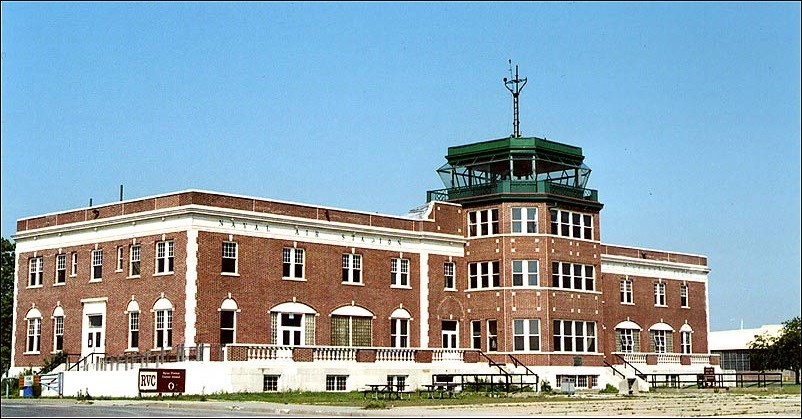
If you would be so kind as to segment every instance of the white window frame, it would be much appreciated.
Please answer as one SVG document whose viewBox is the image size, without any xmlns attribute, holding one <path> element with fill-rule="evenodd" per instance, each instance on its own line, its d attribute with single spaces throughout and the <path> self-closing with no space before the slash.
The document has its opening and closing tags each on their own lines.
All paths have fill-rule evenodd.
<svg viewBox="0 0 802 419">
<path fill-rule="evenodd" d="M 487 340 L 487 348 L 486 346 L 488 352 L 499 352 L 498 326 L 498 321 L 494 319 L 486 320 Z"/>
<path fill-rule="evenodd" d="M 28 287 L 30 288 L 43 286 L 43 257 L 39 256 L 40 257 L 34 257 L 29 260 L 29 266 Z"/>
<path fill-rule="evenodd" d="M 391 258 L 391 287 L 398 288 L 411 288 L 409 277 L 409 267 L 410 263 L 409 259 Z"/>
<path fill-rule="evenodd" d="M 558 262 L 552 262 L 552 288 L 569 289 L 579 291 L 596 291 L 595 286 L 595 267 L 592 265 L 587 265 L 565 262 Z M 581 286 L 576 287 L 577 281 Z M 591 285 L 590 289 L 587 284 Z"/>
<path fill-rule="evenodd" d="M 554 320 L 553 324 L 554 348 L 554 352 L 585 353 L 595 353 L 598 351 L 597 338 L 597 328 L 595 322 L 591 321 Z M 566 342 L 570 342 L 571 350 L 566 350 Z M 566 323 L 570 329 L 566 332 L 565 327 Z M 581 350 L 576 349 L 581 346 Z"/>
<path fill-rule="evenodd" d="M 238 265 L 238 243 L 233 241 L 223 241 L 221 251 L 221 275 L 231 275 L 236 276 L 239 274 Z M 225 263 L 223 263 L 227 260 L 233 260 L 233 271 L 226 270 Z"/>
<path fill-rule="evenodd" d="M 410 335 L 410 324 L 409 319 L 403 318 L 391 318 L 391 331 L 391 346 L 394 348 L 408 348 L 410 345 L 409 333 Z"/>
<path fill-rule="evenodd" d="M 680 331 L 680 335 L 681 351 L 682 354 L 692 354 L 692 331 Z"/>
<path fill-rule="evenodd" d="M 631 279 L 625 279 L 620 281 L 619 289 L 620 291 L 620 303 L 627 305 L 634 305 L 633 294 L 633 284 Z"/>
<path fill-rule="evenodd" d="M 539 352 L 541 347 L 540 319 L 514 319 L 512 327 L 513 333 L 513 351 Z M 533 345 L 533 339 L 535 339 L 535 343 Z"/>
<path fill-rule="evenodd" d="M 129 249 L 129 277 L 135 278 L 137 277 L 141 277 L 141 245 L 131 245 Z M 135 274 L 135 266 L 137 271 Z"/>
<path fill-rule="evenodd" d="M 276 344 L 286 346 L 300 346 L 305 344 L 306 339 L 305 332 L 306 320 L 305 318 L 306 314 L 300 313 L 294 313 L 278 312 L 276 318 L 277 323 L 276 328 L 277 333 L 276 340 Z M 300 317 L 299 325 L 285 325 L 283 322 L 285 316 L 294 318 L 296 316 Z M 289 332 L 289 338 L 291 342 L 285 342 L 284 335 L 285 331 Z M 294 342 L 296 334 L 293 332 L 299 332 L 298 337 L 298 342 Z"/>
<path fill-rule="evenodd" d="M 487 209 L 468 212 L 468 237 L 481 237 L 499 234 L 499 217 L 497 208 L 490 208 Z"/>
<path fill-rule="evenodd" d="M 72 252 L 71 257 L 71 264 L 70 277 L 74 277 L 77 276 L 78 262 L 78 256 L 77 252 Z"/>
<path fill-rule="evenodd" d="M 486 261 L 484 262 L 477 262 L 469 263 L 468 289 L 483 289 L 496 288 L 500 287 L 500 261 Z"/>
<path fill-rule="evenodd" d="M 64 316 L 61 315 L 53 317 L 53 353 L 64 350 Z M 58 338 L 61 337 L 61 348 L 58 347 Z"/>
<path fill-rule="evenodd" d="M 665 330 L 651 330 L 654 347 L 654 353 L 666 353 L 667 349 L 667 344 L 666 342 L 667 334 Z"/>
<path fill-rule="evenodd" d="M 621 347 L 621 352 L 627 353 L 631 353 L 635 352 L 634 339 L 634 334 L 640 332 L 636 329 L 620 328 L 622 329 L 617 329 L 619 332 Z"/>
<path fill-rule="evenodd" d="M 681 307 L 684 308 L 689 308 L 689 288 L 687 284 L 681 284 L 680 287 L 680 299 Z"/>
<path fill-rule="evenodd" d="M 539 287 L 539 260 L 512 260 L 512 287 Z"/>
<path fill-rule="evenodd" d="M 482 343 L 481 334 L 481 320 L 475 320 L 471 322 L 471 341 L 472 349 L 476 349 L 481 350 L 481 341 Z"/>
<path fill-rule="evenodd" d="M 174 273 L 174 240 L 157 241 L 156 245 L 155 266 L 154 268 L 157 275 L 170 274 Z M 160 262 L 162 266 L 160 271 Z"/>
<path fill-rule="evenodd" d="M 128 350 L 137 350 L 139 347 L 141 335 L 140 332 L 140 326 L 141 318 L 140 311 L 130 311 L 128 314 Z M 136 345 L 133 345 L 134 341 L 134 333 L 136 333 Z"/>
<path fill-rule="evenodd" d="M 589 240 L 593 240 L 594 233 L 593 220 L 593 214 L 588 214 L 575 212 L 556 209 L 552 209 L 550 214 L 551 218 L 551 234 L 566 237 Z"/>
<path fill-rule="evenodd" d="M 666 284 L 663 282 L 655 282 L 654 285 L 655 306 L 660 307 L 666 307 Z"/>
<path fill-rule="evenodd" d="M 282 252 L 282 275 L 283 279 L 305 280 L 305 251 L 301 248 L 293 248 L 285 247 Z"/>
<path fill-rule="evenodd" d="M 97 249 L 92 251 L 91 256 L 92 267 L 91 272 L 91 277 L 90 281 L 101 281 L 103 276 L 103 249 Z"/>
<path fill-rule="evenodd" d="M 456 290 L 456 264 L 453 262 L 445 262 L 443 266 L 444 278 L 444 290 Z"/>
<path fill-rule="evenodd" d="M 455 320 L 441 320 L 441 326 L 442 348 L 447 348 L 455 349 L 459 347 L 459 322 Z M 442 327 L 448 322 L 454 324 L 455 328 L 454 330 L 447 330 Z"/>
<path fill-rule="evenodd" d="M 66 254 L 56 254 L 56 269 L 54 281 L 54 284 L 58 285 L 65 284 L 67 275 L 66 270 Z"/>
<path fill-rule="evenodd" d="M 168 309 L 160 309 L 155 311 L 154 316 L 154 349 L 159 350 L 167 350 L 172 349 L 173 315 L 173 308 Z M 161 341 L 159 338 L 159 332 L 162 332 Z"/>
<path fill-rule="evenodd" d="M 124 263 L 123 246 L 117 246 L 117 261 L 116 272 L 121 272 L 123 271 Z"/>
<path fill-rule="evenodd" d="M 220 309 L 219 326 L 220 324 L 220 335 L 224 331 L 230 331 L 232 341 L 228 343 L 237 343 L 237 311 L 239 310 L 233 309 Z M 232 322 L 230 327 L 224 327 L 223 322 L 223 316 L 224 311 L 226 313 L 231 313 L 232 318 L 231 321 Z M 221 338 L 220 344 L 224 345 Z"/>
<path fill-rule="evenodd" d="M 26 351 L 25 353 L 30 354 L 40 353 L 41 343 L 41 317 L 32 317 L 27 319 L 27 328 Z"/>
<path fill-rule="evenodd" d="M 362 255 L 353 253 L 347 253 L 342 255 L 342 259 L 343 279 L 342 283 L 347 284 L 362 284 Z"/>
<path fill-rule="evenodd" d="M 538 211 L 537 207 L 511 207 L 511 234 L 538 234 Z"/>
</svg>

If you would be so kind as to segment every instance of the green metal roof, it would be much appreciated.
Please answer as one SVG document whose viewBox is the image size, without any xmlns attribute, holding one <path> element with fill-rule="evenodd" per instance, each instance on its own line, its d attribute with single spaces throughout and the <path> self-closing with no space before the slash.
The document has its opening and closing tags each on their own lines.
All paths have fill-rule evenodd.
<svg viewBox="0 0 802 419">
<path fill-rule="evenodd" d="M 476 156 L 501 152 L 513 153 L 527 153 L 540 152 L 560 155 L 564 158 L 576 159 L 580 162 L 584 160 L 581 148 L 536 137 L 509 137 L 500 139 L 486 141 L 458 146 L 449 147 L 446 159 L 451 163 Z"/>
</svg>

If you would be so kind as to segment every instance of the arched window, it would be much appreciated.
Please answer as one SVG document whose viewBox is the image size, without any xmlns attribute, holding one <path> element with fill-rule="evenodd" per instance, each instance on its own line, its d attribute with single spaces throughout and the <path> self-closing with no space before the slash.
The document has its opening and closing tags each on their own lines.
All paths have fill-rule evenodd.
<svg viewBox="0 0 802 419">
<path fill-rule="evenodd" d="M 316 311 L 310 307 L 304 304 L 295 302 L 286 302 L 277 305 L 270 309 L 271 323 L 271 339 L 274 344 L 294 346 L 303 345 L 315 345 L 315 321 Z"/>
<path fill-rule="evenodd" d="M 680 335 L 681 351 L 682 354 L 692 354 L 692 335 L 693 331 L 689 324 L 685 323 L 679 330 Z"/>
<path fill-rule="evenodd" d="M 172 347 L 173 327 L 173 306 L 169 299 L 162 297 L 154 303 L 153 310 L 155 318 L 154 348 L 163 349 L 169 349 Z"/>
<path fill-rule="evenodd" d="M 390 316 L 391 328 L 390 326 L 391 347 L 402 348 L 406 348 L 410 346 L 409 337 L 410 324 L 411 316 L 408 311 L 402 308 L 396 308 Z"/>
<path fill-rule="evenodd" d="M 63 351 L 64 347 L 64 318 L 65 316 L 63 308 L 60 306 L 56 306 L 53 312 L 53 352 Z"/>
<path fill-rule="evenodd" d="M 40 311 L 34 307 L 27 312 L 25 318 L 27 325 L 27 330 L 26 353 L 40 353 L 41 331 L 41 322 L 42 316 Z"/>
<path fill-rule="evenodd" d="M 129 303 L 126 310 L 128 317 L 128 350 L 137 350 L 139 346 L 140 317 L 140 308 L 138 302 L 132 299 Z"/>
<path fill-rule="evenodd" d="M 372 346 L 372 320 L 375 316 L 369 311 L 359 306 L 352 305 L 340 307 L 331 312 L 331 345 L 338 346 Z"/>
<path fill-rule="evenodd" d="M 643 329 L 636 323 L 628 320 L 619 323 L 615 326 L 616 340 L 616 351 L 625 353 L 640 352 L 640 331 Z"/>
<path fill-rule="evenodd" d="M 659 353 L 673 353 L 673 335 L 674 329 L 666 323 L 660 322 L 661 323 L 656 323 L 649 328 L 650 338 L 650 352 Z"/>
<path fill-rule="evenodd" d="M 236 301 L 232 299 L 229 294 L 229 298 L 227 298 L 223 301 L 219 310 L 220 314 L 220 344 L 223 345 L 236 342 L 236 314 L 239 310 Z"/>
</svg>

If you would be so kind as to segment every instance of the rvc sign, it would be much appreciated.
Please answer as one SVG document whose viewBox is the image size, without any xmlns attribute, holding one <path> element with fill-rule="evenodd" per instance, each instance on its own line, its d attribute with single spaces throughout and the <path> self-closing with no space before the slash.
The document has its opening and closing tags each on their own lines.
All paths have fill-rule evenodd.
<svg viewBox="0 0 802 419">
<path fill-rule="evenodd" d="M 154 369 L 140 368 L 138 376 L 138 388 L 140 393 L 181 393 L 185 392 L 186 369 Z"/>
</svg>

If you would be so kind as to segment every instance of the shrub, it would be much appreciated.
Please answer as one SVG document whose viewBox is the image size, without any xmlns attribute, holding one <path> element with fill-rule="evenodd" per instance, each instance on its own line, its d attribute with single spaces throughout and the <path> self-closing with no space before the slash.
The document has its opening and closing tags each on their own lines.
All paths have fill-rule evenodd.
<svg viewBox="0 0 802 419">
<path fill-rule="evenodd" d="M 600 389 L 600 393 L 618 393 L 619 389 L 613 385 L 609 383 L 607 383 L 605 388 L 601 390 Z"/>
<path fill-rule="evenodd" d="M 548 380 L 544 379 L 541 383 L 540 388 L 542 393 L 545 394 L 553 394 L 554 392 Z"/>
</svg>

